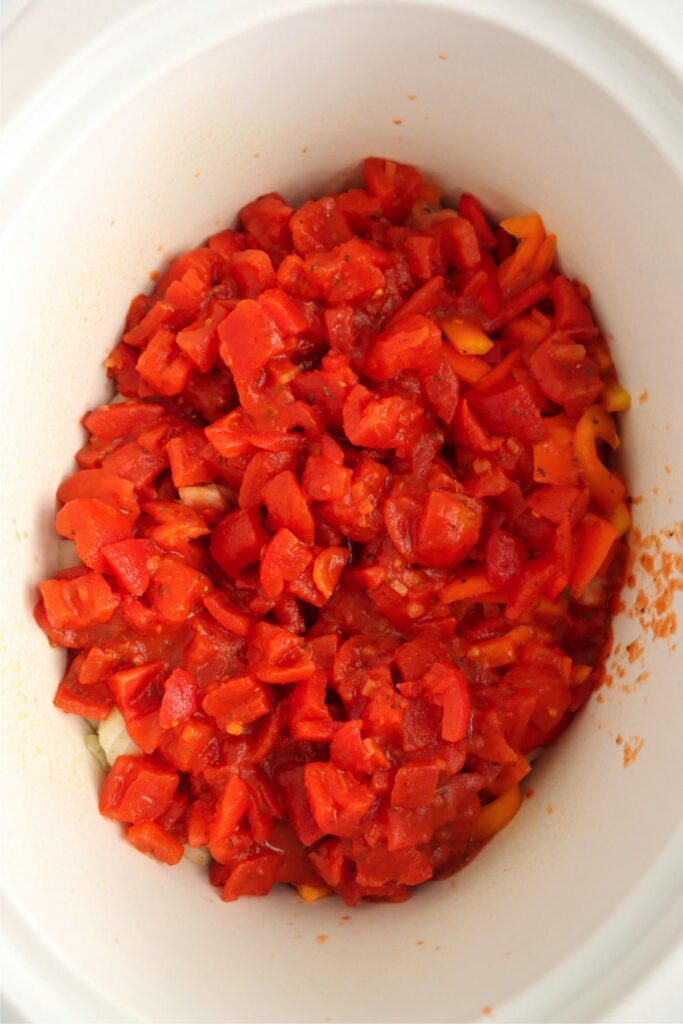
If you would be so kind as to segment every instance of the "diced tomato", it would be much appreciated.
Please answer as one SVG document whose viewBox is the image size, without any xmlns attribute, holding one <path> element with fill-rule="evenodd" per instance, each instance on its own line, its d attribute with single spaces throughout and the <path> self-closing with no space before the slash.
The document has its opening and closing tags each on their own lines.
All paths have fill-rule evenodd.
<svg viewBox="0 0 683 1024">
<path fill-rule="evenodd" d="M 313 557 L 309 549 L 297 539 L 289 529 L 281 528 L 275 534 L 265 548 L 261 559 L 260 574 L 261 585 L 267 597 L 276 599 L 281 593 L 286 581 L 292 582 L 306 569 Z"/>
<path fill-rule="evenodd" d="M 309 762 L 304 769 L 304 784 L 314 818 L 319 827 L 326 833 L 343 837 L 352 835 L 374 801 L 373 794 L 366 784 L 356 781 L 352 774 L 339 770 L 328 762 Z"/>
<path fill-rule="evenodd" d="M 249 383 L 255 380 L 272 355 L 281 350 L 282 342 L 280 333 L 263 306 L 250 298 L 239 303 L 236 307 L 219 325 L 218 332 L 220 343 L 219 351 L 222 359 L 231 370 L 237 382 Z"/>
<path fill-rule="evenodd" d="M 130 756 L 120 756 L 115 761 L 105 780 L 100 795 L 99 807 L 102 815 L 132 824 L 154 820 L 164 813 L 173 798 L 179 782 L 179 775 L 153 758 Z"/>
<path fill-rule="evenodd" d="M 55 522 L 58 531 L 62 536 L 75 542 L 76 550 L 81 560 L 92 569 L 100 572 L 106 570 L 107 564 L 101 551 L 102 547 L 128 538 L 132 535 L 133 523 L 127 514 L 96 498 L 81 498 L 67 502 L 57 514 Z"/>
<path fill-rule="evenodd" d="M 136 849 L 145 854 L 150 855 L 161 862 L 171 866 L 179 863 L 183 855 L 183 845 L 158 824 L 150 821 L 145 821 L 130 826 L 126 833 L 126 838 Z"/>
<path fill-rule="evenodd" d="M 274 852 L 266 852 L 237 863 L 232 869 L 222 891 L 221 899 L 226 902 L 234 901 L 244 895 L 251 896 L 262 896 L 268 894 L 276 880 L 283 856 Z"/>
<path fill-rule="evenodd" d="M 268 541 L 268 536 L 261 526 L 257 508 L 231 512 L 215 527 L 211 540 L 211 555 L 228 576 L 234 577 L 238 571 L 258 558 L 262 547 Z"/>
<path fill-rule="evenodd" d="M 363 166 L 363 176 L 368 193 L 379 201 L 383 214 L 393 221 L 398 222 L 406 218 L 419 194 L 422 181 L 420 173 L 415 168 L 392 161 L 372 157 L 365 160 Z"/>
<path fill-rule="evenodd" d="M 249 662 L 255 675 L 266 683 L 290 683 L 308 678 L 316 670 L 310 656 L 310 650 L 302 638 L 266 622 L 259 622 L 250 632 L 248 643 Z"/>
<path fill-rule="evenodd" d="M 39 586 L 49 624 L 58 629 L 83 629 L 106 622 L 110 619 L 118 605 L 119 601 L 102 575 L 92 572 L 71 579 L 56 579 L 43 581 Z"/>
<path fill-rule="evenodd" d="M 168 728 L 175 727 L 190 718 L 198 709 L 198 700 L 199 696 L 197 682 L 192 674 L 182 669 L 175 669 L 168 677 L 165 682 L 159 717 L 159 722 L 162 728 Z"/>
<path fill-rule="evenodd" d="M 363 368 L 365 375 L 376 381 L 389 380 L 402 370 L 415 370 L 425 374 L 435 373 L 440 363 L 441 351 L 441 333 L 438 327 L 430 320 L 418 314 L 403 318 L 398 324 L 376 337 L 366 354 Z"/>
<path fill-rule="evenodd" d="M 139 597 L 146 591 L 151 579 L 151 575 L 149 565 L 155 549 L 149 540 L 138 538 L 136 539 L 123 540 L 103 546 L 100 551 L 106 565 L 106 570 L 113 575 L 118 585 L 128 593 Z"/>
<path fill-rule="evenodd" d="M 121 512 L 127 513 L 133 519 L 137 517 L 139 508 L 135 495 L 135 490 L 132 482 L 102 469 L 86 469 L 75 473 L 61 484 L 57 491 L 57 498 L 65 503 L 78 499 L 97 499 L 110 505 Z"/>
<path fill-rule="evenodd" d="M 245 675 L 228 679 L 207 690 L 202 702 L 202 708 L 209 715 L 214 718 L 220 727 L 237 735 L 248 725 L 268 713 L 272 707 L 267 688 L 253 676 Z"/>
<path fill-rule="evenodd" d="M 478 540 L 482 522 L 482 508 L 479 503 L 460 494 L 432 491 L 428 496 L 417 523 L 416 542 L 416 552 L 418 560 L 423 564 L 433 566 L 449 566 L 462 561 Z"/>
<path fill-rule="evenodd" d="M 525 560 L 525 548 L 520 539 L 508 531 L 499 528 L 492 531 L 487 542 L 486 551 L 486 576 L 493 589 L 505 587 L 509 585 L 518 578 L 524 566 Z"/>
</svg>

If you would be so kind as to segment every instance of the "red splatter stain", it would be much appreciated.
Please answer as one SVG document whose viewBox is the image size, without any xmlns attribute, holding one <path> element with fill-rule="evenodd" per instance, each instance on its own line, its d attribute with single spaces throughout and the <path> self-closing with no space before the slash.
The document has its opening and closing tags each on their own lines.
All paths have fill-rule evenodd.
<svg viewBox="0 0 683 1024">
<path fill-rule="evenodd" d="M 640 404 L 644 404 L 648 399 L 649 397 L 649 393 L 647 389 L 646 389 L 639 395 L 638 400 Z"/>
<path fill-rule="evenodd" d="M 316 937 L 316 940 L 317 944 L 321 945 L 325 944 L 328 940 L 329 936 L 326 934 L 321 934 Z"/>
</svg>

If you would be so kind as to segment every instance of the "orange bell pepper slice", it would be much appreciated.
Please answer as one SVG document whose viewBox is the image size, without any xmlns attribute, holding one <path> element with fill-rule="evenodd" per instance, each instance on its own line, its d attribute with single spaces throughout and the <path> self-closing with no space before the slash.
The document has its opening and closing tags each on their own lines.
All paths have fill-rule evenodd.
<svg viewBox="0 0 683 1024">
<path fill-rule="evenodd" d="M 574 432 L 569 419 L 563 416 L 544 418 L 543 422 L 547 432 L 546 438 L 533 445 L 533 478 L 535 482 L 563 486 L 575 486 L 579 481 L 579 471 L 574 448 Z"/>
<path fill-rule="evenodd" d="M 456 601 L 467 600 L 489 601 L 493 603 L 503 602 L 507 601 L 507 592 L 493 589 L 483 570 L 465 570 L 450 582 L 445 585 L 441 591 L 440 598 L 443 603 L 448 604 Z"/>
<path fill-rule="evenodd" d="M 546 237 L 543 221 L 536 212 L 523 216 L 510 218 L 502 221 L 500 225 L 507 233 L 520 240 L 520 243 L 514 251 L 499 267 L 497 271 L 498 282 L 502 291 L 507 291 L 528 271 L 532 270 L 535 259 Z"/>
<path fill-rule="evenodd" d="M 616 449 L 620 443 L 613 420 L 601 406 L 593 405 L 586 410 L 577 424 L 574 435 L 574 451 L 580 470 L 593 498 L 605 511 L 610 512 L 620 503 L 625 493 L 625 486 L 599 459 L 595 443 L 599 439 L 609 444 L 612 449 Z"/>
<path fill-rule="evenodd" d="M 570 591 L 574 597 L 578 598 L 598 573 L 619 534 L 615 528 L 604 519 L 591 513 L 586 513 L 575 531 L 576 555 L 569 582 Z"/>
<path fill-rule="evenodd" d="M 440 325 L 448 340 L 460 354 L 466 356 L 470 355 L 477 356 L 485 355 L 493 347 L 493 343 L 479 326 L 474 322 L 465 318 L 455 317 L 448 317 L 441 321 Z"/>
<path fill-rule="evenodd" d="M 489 364 L 479 357 L 474 355 L 463 355 L 449 344 L 443 346 L 443 353 L 459 378 L 469 384 L 474 384 L 488 375 L 491 371 Z"/>
<path fill-rule="evenodd" d="M 483 808 L 475 825 L 475 837 L 480 840 L 487 840 L 507 826 L 519 809 L 522 799 L 519 785 L 515 785 Z"/>
</svg>

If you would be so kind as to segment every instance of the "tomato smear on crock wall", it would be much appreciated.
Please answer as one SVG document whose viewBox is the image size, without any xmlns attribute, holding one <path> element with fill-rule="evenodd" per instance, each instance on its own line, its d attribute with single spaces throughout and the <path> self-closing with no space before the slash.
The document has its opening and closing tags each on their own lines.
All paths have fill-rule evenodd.
<svg viewBox="0 0 683 1024">
<path fill-rule="evenodd" d="M 68 667 L 54 701 L 60 709 L 99 723 L 120 714 L 132 744 L 111 766 L 100 795 L 101 814 L 123 823 L 130 843 L 172 865 L 187 848 L 208 848 L 210 880 L 228 901 L 290 882 L 308 900 L 334 890 L 351 906 L 362 898 L 401 901 L 415 885 L 454 872 L 515 815 L 531 755 L 561 733 L 601 678 L 604 647 L 629 524 L 625 484 L 605 463 L 618 441 L 613 415 L 630 404 L 589 307 L 587 289 L 554 271 L 555 240 L 536 213 L 491 224 L 473 195 L 461 195 L 458 210 L 446 208 L 416 168 L 372 157 L 363 164 L 364 187 L 310 201 L 295 211 L 274 192 L 241 209 L 238 229 L 222 231 L 175 261 L 148 295 L 133 298 L 121 339 L 106 362 L 122 400 L 90 411 L 82 420 L 90 438 L 77 455 L 78 469 L 58 489 L 57 531 L 74 542 L 81 564 L 41 583 L 36 617 L 53 645 L 68 649 Z"/>
</svg>

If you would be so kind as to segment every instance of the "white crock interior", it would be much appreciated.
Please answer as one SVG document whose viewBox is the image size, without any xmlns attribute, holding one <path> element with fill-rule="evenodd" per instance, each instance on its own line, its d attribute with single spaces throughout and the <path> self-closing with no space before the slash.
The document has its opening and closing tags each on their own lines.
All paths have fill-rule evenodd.
<svg viewBox="0 0 683 1024">
<path fill-rule="evenodd" d="M 62 662 L 31 621 L 36 581 L 55 569 L 54 491 L 81 443 L 80 414 L 108 395 L 101 362 L 118 334 L 129 297 L 149 285 L 149 271 L 221 226 L 250 198 L 275 188 L 294 202 L 350 179 L 369 152 L 415 162 L 452 196 L 471 189 L 498 215 L 538 209 L 559 237 L 563 267 L 588 281 L 627 388 L 650 395 L 623 424 L 625 462 L 644 532 L 673 522 L 683 479 L 680 291 L 683 214 L 675 119 L 680 110 L 645 53 L 595 16 L 578 4 L 323 2 L 165 3 L 94 48 L 17 129 L 17 170 L 6 186 L 16 201 L 4 235 L 3 474 L 3 753 L 9 777 L 4 808 L 7 914 L 16 984 L 32 1007 L 50 1006 L 54 1019 L 235 1020 L 467 1020 L 491 1006 L 497 1018 L 588 1017 L 647 965 L 643 955 L 627 960 L 642 935 L 651 936 L 650 957 L 673 936 L 669 923 L 681 897 L 674 871 L 680 822 L 682 651 L 643 635 L 644 652 L 599 704 L 594 700 L 533 775 L 534 793 L 511 826 L 456 880 L 427 886 L 407 905 L 346 908 L 332 899 L 304 907 L 290 891 L 225 906 L 191 863 L 170 871 L 139 856 L 96 811 L 97 768 L 84 747 L 80 722 L 54 711 L 50 702 Z M 616 735 L 645 739 L 640 757 L 626 770 Z M 623 615 L 614 626 L 622 645 L 640 636 L 638 622 Z M 624 691 L 644 671 L 649 681 Z"/>
</svg>

